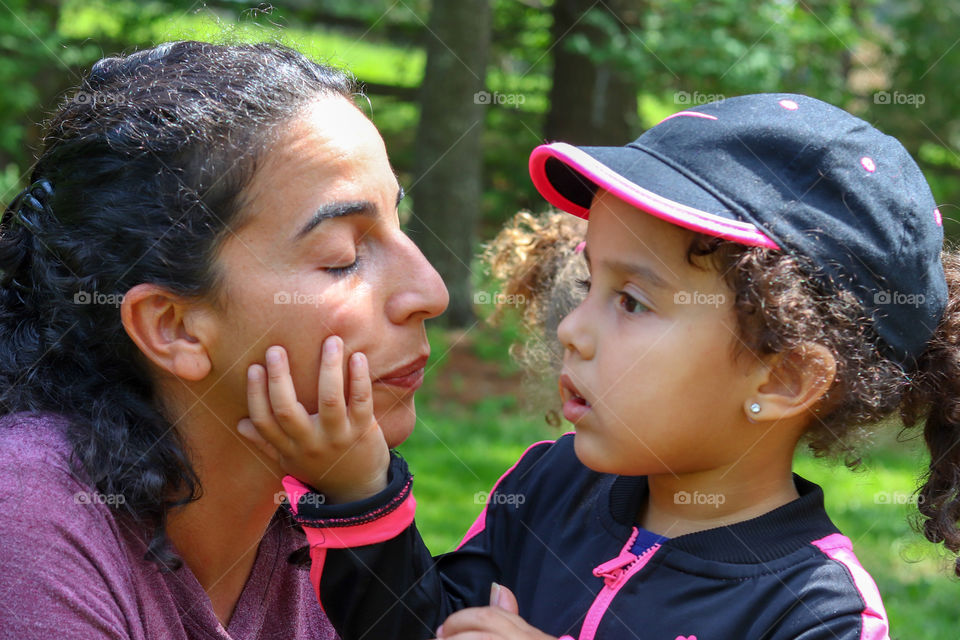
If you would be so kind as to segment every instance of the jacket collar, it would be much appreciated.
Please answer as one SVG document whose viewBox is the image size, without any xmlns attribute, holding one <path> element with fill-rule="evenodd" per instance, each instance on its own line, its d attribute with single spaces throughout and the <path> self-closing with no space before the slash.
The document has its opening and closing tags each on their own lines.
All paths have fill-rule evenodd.
<svg viewBox="0 0 960 640">
<path fill-rule="evenodd" d="M 683 535 L 667 540 L 662 546 L 684 551 L 702 558 L 722 562 L 747 563 L 766 562 L 782 557 L 810 544 L 810 542 L 839 532 L 824 510 L 822 488 L 794 473 L 794 482 L 800 497 L 760 516 L 734 524 Z M 609 531 L 618 536 L 628 532 L 635 524 L 635 516 L 648 494 L 647 476 L 611 476 L 608 493 L 607 509 L 600 509 L 600 516 Z"/>
</svg>

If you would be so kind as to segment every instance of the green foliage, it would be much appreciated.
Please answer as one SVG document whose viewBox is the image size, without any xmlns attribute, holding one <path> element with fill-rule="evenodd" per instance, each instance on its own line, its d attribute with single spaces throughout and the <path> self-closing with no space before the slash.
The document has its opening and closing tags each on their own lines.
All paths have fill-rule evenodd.
<svg viewBox="0 0 960 640">
<path fill-rule="evenodd" d="M 251 42 L 276 41 L 296 48 L 314 59 L 346 68 L 363 80 L 414 87 L 422 78 L 425 59 L 425 52 L 381 43 L 367 42 L 336 31 L 296 26 L 277 27 L 276 21 L 285 19 L 281 11 L 261 12 L 248 11 L 238 15 L 232 11 L 207 9 L 182 13 L 172 11 L 170 6 L 159 2 L 143 4 L 126 0 L 69 0 L 64 6 L 60 32 L 66 37 L 117 40 L 125 33 L 127 42 L 142 46 L 150 46 L 163 41 L 190 39 L 217 42 Z"/>
<path fill-rule="evenodd" d="M 919 154 L 939 202 L 953 202 L 960 193 L 960 172 L 955 150 L 960 146 L 960 125 L 953 115 L 960 48 L 955 46 L 958 0 L 932 4 L 915 0 L 884 4 L 878 0 L 806 1 L 762 0 L 745 9 L 741 0 L 647 0 L 640 11 L 625 14 L 622 21 L 596 8 L 583 19 L 607 34 L 599 46 L 575 36 L 566 45 L 641 79 L 640 120 L 646 127 L 683 105 L 741 93 L 788 90 L 808 93 L 856 110 L 868 110 L 871 121 L 903 140 L 913 152 L 936 144 L 942 152 Z M 337 0 L 323 3 L 323 15 L 341 16 L 370 26 L 361 31 L 317 26 L 313 6 L 249 9 L 241 2 L 195 4 L 181 0 L 66 0 L 60 5 L 30 5 L 24 0 L 12 0 L 0 17 L 0 73 L 5 89 L 0 98 L 0 170 L 12 164 L 22 173 L 31 164 L 30 147 L 36 148 L 36 125 L 87 66 L 101 56 L 179 38 L 236 41 L 278 40 L 297 47 L 320 60 L 348 67 L 363 81 L 415 88 L 421 80 L 426 56 L 420 45 L 391 42 L 388 30 L 400 26 L 412 33 L 424 28 L 429 0 L 388 5 L 377 0 Z M 495 0 L 493 46 L 487 78 L 488 91 L 522 98 L 522 104 L 489 106 L 483 145 L 485 162 L 484 231 L 488 233 L 519 208 L 543 208 L 526 175 L 525 156 L 541 139 L 551 72 L 550 1 L 535 3 Z M 415 105 L 374 95 L 374 119 L 383 130 L 398 169 L 405 175 L 411 166 Z M 876 103 L 873 91 L 851 86 L 851 73 L 860 68 L 881 77 L 879 88 L 904 95 L 924 95 L 924 105 Z M 4 190 L 10 182 L 5 176 L 0 183 Z"/>
<path fill-rule="evenodd" d="M 568 46 L 590 57 L 598 63 L 611 65 L 643 81 L 641 87 L 644 94 L 666 95 L 675 91 L 689 93 L 688 103 L 700 101 L 699 96 L 728 96 L 749 93 L 790 90 L 810 93 L 829 101 L 842 102 L 846 96 L 846 66 L 848 57 L 863 36 L 857 24 L 857 14 L 865 12 L 872 4 L 847 0 L 840 2 L 783 2 L 771 0 L 752 3 L 749 11 L 740 0 L 650 0 L 639 24 L 625 24 L 606 11 L 595 8 L 584 19 L 605 33 L 604 44 L 594 46 L 581 33 L 571 39 Z M 683 93 L 675 102 L 684 103 Z"/>
<path fill-rule="evenodd" d="M 48 72 L 56 63 L 51 51 L 55 50 L 56 42 L 49 17 L 46 13 L 30 9 L 26 0 L 12 0 L 7 5 L 8 11 L 0 12 L 0 50 L 3 54 L 0 58 L 0 83 L 4 88 L 0 95 L 0 175 L 0 193 L 5 201 L 25 184 L 20 179 L 20 174 L 28 169 L 30 162 L 29 156 L 21 150 L 28 124 L 35 111 L 40 94 L 34 80 L 37 73 Z"/>
<path fill-rule="evenodd" d="M 955 203 L 960 197 L 960 161 L 956 152 L 960 147 L 960 120 L 956 116 L 956 105 L 960 97 L 960 85 L 957 81 L 957 70 L 960 66 L 960 48 L 956 47 L 960 2 L 954 0 L 932 3 L 913 0 L 884 3 L 883 11 L 878 18 L 883 21 L 887 36 L 876 41 L 879 53 L 875 67 L 885 75 L 885 81 L 866 97 L 871 119 L 881 122 L 884 130 L 901 140 L 912 153 L 919 153 L 921 162 L 938 202 Z M 941 208 L 945 216 L 956 217 L 953 205 L 947 209 Z M 935 145 L 941 149 L 935 152 L 930 147 Z"/>
</svg>

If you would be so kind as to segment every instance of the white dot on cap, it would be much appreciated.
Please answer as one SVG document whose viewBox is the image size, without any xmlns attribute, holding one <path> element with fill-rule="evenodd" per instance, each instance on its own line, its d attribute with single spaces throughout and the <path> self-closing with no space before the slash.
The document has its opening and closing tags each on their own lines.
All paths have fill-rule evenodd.
<svg viewBox="0 0 960 640">
<path fill-rule="evenodd" d="M 796 110 L 799 108 L 797 103 L 794 100 L 784 99 L 779 101 L 780 106 L 786 109 L 791 110 Z"/>
<path fill-rule="evenodd" d="M 860 163 L 866 171 L 873 173 L 876 169 L 876 166 L 874 160 L 867 156 L 865 156 L 860 159 Z"/>
</svg>

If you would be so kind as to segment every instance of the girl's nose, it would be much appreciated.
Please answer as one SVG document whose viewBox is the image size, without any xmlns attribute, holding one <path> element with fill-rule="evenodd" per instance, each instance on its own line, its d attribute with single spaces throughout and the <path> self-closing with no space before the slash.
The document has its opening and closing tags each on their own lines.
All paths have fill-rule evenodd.
<svg viewBox="0 0 960 640">
<path fill-rule="evenodd" d="M 387 314 L 392 323 L 403 324 L 413 319 L 424 320 L 438 316 L 447 308 L 449 301 L 449 294 L 439 274 L 426 259 L 422 252 L 406 235 L 402 235 L 399 246 L 399 258 L 395 265 L 395 272 L 392 268 L 387 276 L 397 284 L 387 302 Z"/>
<path fill-rule="evenodd" d="M 587 306 L 589 302 L 589 296 L 562 320 L 558 327 L 557 332 L 558 337 L 565 350 L 575 352 L 581 359 L 588 360 L 594 356 L 594 345 Z"/>
</svg>

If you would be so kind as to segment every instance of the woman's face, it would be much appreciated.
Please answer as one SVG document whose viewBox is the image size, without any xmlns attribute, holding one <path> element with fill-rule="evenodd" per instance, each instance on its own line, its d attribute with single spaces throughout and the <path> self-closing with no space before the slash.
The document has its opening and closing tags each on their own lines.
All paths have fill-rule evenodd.
<svg viewBox="0 0 960 640">
<path fill-rule="evenodd" d="M 429 350 L 423 322 L 444 312 L 449 296 L 439 275 L 400 228 L 397 211 L 401 191 L 387 158 L 383 142 L 373 124 L 348 100 L 332 96 L 313 102 L 263 157 L 247 190 L 240 228 L 226 238 L 216 262 L 223 276 L 217 322 L 221 328 L 209 348 L 214 374 L 223 376 L 242 416 L 246 414 L 246 370 L 251 363 L 264 363 L 266 347 L 281 344 L 287 351 L 298 398 L 311 414 L 317 411 L 317 383 L 322 342 L 330 335 L 339 335 L 345 343 L 345 363 L 352 352 L 361 351 L 368 357 L 373 387 L 375 413 L 391 448 L 406 439 L 415 425 L 414 391 L 419 384 L 396 376 L 422 366 Z"/>
</svg>

